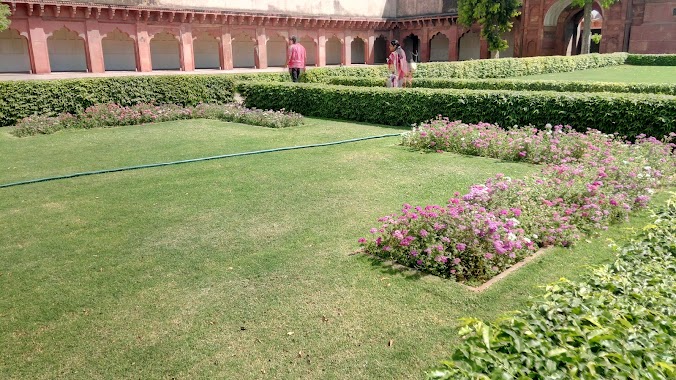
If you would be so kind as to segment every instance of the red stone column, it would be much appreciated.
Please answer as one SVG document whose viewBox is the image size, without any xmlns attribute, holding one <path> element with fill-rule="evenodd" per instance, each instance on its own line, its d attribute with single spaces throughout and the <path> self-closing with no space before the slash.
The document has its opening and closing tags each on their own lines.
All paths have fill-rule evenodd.
<svg viewBox="0 0 676 380">
<path fill-rule="evenodd" d="M 259 68 L 264 69 L 268 68 L 267 51 L 266 45 L 267 41 L 267 37 L 266 35 L 265 28 L 261 27 L 256 29 L 256 35 L 257 33 L 256 42 L 258 47 L 259 61 Z"/>
<path fill-rule="evenodd" d="M 374 65 L 374 56 L 375 52 L 374 51 L 375 39 L 376 39 L 374 30 L 369 30 L 368 32 L 367 47 L 366 63 L 370 65 Z"/>
<path fill-rule="evenodd" d="M 150 37 L 147 28 L 147 24 L 143 23 L 139 23 L 137 26 L 137 61 L 137 69 L 142 72 L 148 72 L 152 71 L 152 65 L 150 45 Z"/>
<path fill-rule="evenodd" d="M 318 32 L 317 54 L 318 56 L 317 63 L 317 67 L 321 67 L 326 66 L 326 38 L 324 29 L 319 29 Z"/>
<path fill-rule="evenodd" d="M 458 24 L 453 24 L 450 29 L 449 48 L 449 61 L 459 61 L 459 47 L 458 28 Z"/>
<path fill-rule="evenodd" d="M 101 37 L 99 29 L 99 24 L 97 20 L 87 19 L 85 22 L 86 31 L 87 61 L 90 72 L 95 73 L 101 73 L 105 72 L 105 68 Z"/>
<path fill-rule="evenodd" d="M 425 27 L 421 30 L 420 45 L 419 58 L 420 62 L 430 62 L 430 49 L 429 32 L 427 27 Z"/>
<path fill-rule="evenodd" d="M 28 18 L 29 36 L 29 54 L 31 61 L 31 69 L 34 74 L 46 74 L 51 72 L 48 47 L 42 19 L 37 17 Z"/>
<path fill-rule="evenodd" d="M 193 45 L 192 28 L 190 24 L 182 24 L 180 30 L 180 64 L 181 70 L 186 71 L 195 71 Z"/>
<path fill-rule="evenodd" d="M 352 64 L 351 61 L 351 44 L 353 40 L 351 36 L 351 32 L 346 30 L 343 41 L 342 60 L 342 62 L 343 66 L 347 66 Z"/>
<path fill-rule="evenodd" d="M 490 52 L 488 49 L 488 43 L 486 39 L 481 38 L 480 43 L 480 59 L 490 59 L 491 57 Z"/>
<path fill-rule="evenodd" d="M 220 53 L 220 65 L 222 70 L 229 70 L 233 69 L 232 41 L 231 34 L 230 30 L 228 26 L 224 26 L 221 30 Z"/>
</svg>

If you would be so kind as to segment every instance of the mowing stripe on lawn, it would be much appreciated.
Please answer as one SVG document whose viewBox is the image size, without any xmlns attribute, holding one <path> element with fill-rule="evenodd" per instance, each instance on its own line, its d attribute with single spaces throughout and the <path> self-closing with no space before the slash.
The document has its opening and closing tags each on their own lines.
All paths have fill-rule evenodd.
<svg viewBox="0 0 676 380">
<path fill-rule="evenodd" d="M 212 160 L 235 157 L 284 151 L 308 148 L 330 146 L 367 140 L 390 137 L 401 136 L 399 132 L 398 134 L 388 134 L 343 140 L 333 142 L 312 144 L 261 150 L 237 153 L 198 158 L 175 161 L 149 164 L 132 166 L 75 173 L 57 176 L 34 179 L 3 184 L 0 184 L 0 188 L 4 188 L 22 185 L 58 180 L 86 176 L 133 170 L 174 165 Z"/>
</svg>

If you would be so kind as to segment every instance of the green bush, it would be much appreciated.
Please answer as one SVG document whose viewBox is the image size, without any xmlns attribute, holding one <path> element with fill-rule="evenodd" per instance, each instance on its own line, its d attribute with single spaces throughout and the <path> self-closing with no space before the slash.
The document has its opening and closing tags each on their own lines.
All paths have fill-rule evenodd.
<svg viewBox="0 0 676 380">
<path fill-rule="evenodd" d="M 644 133 L 654 136 L 666 135 L 676 130 L 676 97 L 664 95 L 638 94 L 527 92 L 476 90 L 402 89 L 350 87 L 310 84 L 239 83 L 239 89 L 244 94 L 246 106 L 267 109 L 285 109 L 311 116 L 358 121 L 380 124 L 406 126 L 441 115 L 468 123 L 488 122 L 507 127 L 515 125 L 528 125 L 543 126 L 547 123 L 569 125 L 582 132 L 591 127 L 606 133 L 617 133 L 631 137 Z"/>
<path fill-rule="evenodd" d="M 629 54 L 627 59 L 626 64 L 633 65 L 656 66 L 676 66 L 676 54 Z"/>
<path fill-rule="evenodd" d="M 603 92 L 626 93 L 648 93 L 672 95 L 676 95 L 676 84 L 627 83 L 594 82 L 582 81 L 569 81 L 535 80 L 529 81 L 505 79 L 453 79 L 431 78 L 417 78 L 412 81 L 412 86 L 416 88 L 457 89 L 492 90 L 533 91 L 580 92 Z M 385 87 L 385 78 L 340 77 L 328 78 L 327 84 L 367 87 Z"/>
<path fill-rule="evenodd" d="M 464 339 L 448 361 L 442 362 L 440 367 L 427 375 L 432 379 L 676 379 L 676 304 L 673 299 L 676 283 L 676 199 L 672 199 L 665 210 L 656 215 L 654 223 L 646 226 L 640 239 L 621 249 L 618 259 L 612 264 L 597 269 L 584 282 L 574 283 L 563 279 L 547 287 L 547 292 L 542 299 L 533 303 L 527 310 L 493 324 L 469 318 L 460 332 Z"/>
<path fill-rule="evenodd" d="M 227 103 L 233 100 L 234 79 L 226 75 L 173 75 L 169 76 L 144 76 L 53 80 L 9 81 L 0 82 L 0 126 L 12 125 L 22 118 L 34 115 L 57 115 L 64 112 L 73 114 L 80 113 L 92 105 L 110 103 L 128 106 L 140 103 L 169 104 L 192 106 L 202 103 Z"/>
<path fill-rule="evenodd" d="M 627 53 L 613 53 L 611 54 L 593 54 L 573 56 L 556 56 L 521 58 L 512 58 L 464 61 L 460 62 L 446 62 L 424 63 L 418 64 L 417 69 L 414 74 L 414 78 L 465 78 L 469 79 L 482 78 L 500 78 L 551 73 L 566 72 L 601 67 L 620 65 L 624 63 L 627 57 Z M 326 83 L 330 78 L 338 77 L 386 78 L 387 73 L 387 65 L 372 67 L 331 67 L 312 69 L 308 70 L 305 76 L 305 81 L 312 83 Z"/>
</svg>

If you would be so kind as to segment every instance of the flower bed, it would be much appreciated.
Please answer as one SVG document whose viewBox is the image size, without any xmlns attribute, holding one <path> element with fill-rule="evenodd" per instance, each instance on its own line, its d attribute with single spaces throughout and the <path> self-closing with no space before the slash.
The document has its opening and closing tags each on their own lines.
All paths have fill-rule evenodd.
<svg viewBox="0 0 676 380">
<path fill-rule="evenodd" d="M 676 351 L 676 308 L 672 298 L 676 284 L 676 198 L 672 198 L 665 209 L 655 215 L 653 224 L 647 225 L 640 239 L 621 249 L 618 259 L 612 264 L 598 269 L 584 281 L 576 283 L 563 279 L 549 286 L 543 298 L 515 316 L 505 318 L 496 323 L 485 323 L 476 319 L 467 319 L 460 333 L 464 339 L 449 360 L 442 362 L 439 368 L 428 373 L 428 379 L 621 379 L 676 379 L 676 363 L 673 356 Z"/>
<path fill-rule="evenodd" d="M 194 107 L 184 107 L 176 105 L 165 105 L 139 104 L 127 107 L 114 104 L 101 104 L 89 107 L 80 114 L 74 115 L 63 113 L 56 117 L 50 117 L 45 115 L 28 117 L 21 120 L 16 126 L 12 127 L 11 133 L 19 137 L 41 134 L 50 134 L 62 129 L 108 127 L 185 119 L 206 118 L 276 128 L 288 127 L 303 124 L 303 117 L 299 114 L 291 112 L 253 109 L 249 109 L 240 105 L 234 104 L 219 105 L 213 104 L 200 104 Z"/>
<path fill-rule="evenodd" d="M 517 262 L 538 248 L 552 245 L 571 246 L 584 235 L 606 228 L 609 223 L 624 220 L 633 209 L 646 206 L 654 189 L 666 182 L 671 184 L 676 172 L 676 158 L 673 152 L 675 145 L 670 142 L 676 134 L 662 141 L 640 135 L 634 143 L 624 142 L 615 135 L 607 135 L 591 130 L 583 134 L 564 127 L 550 127 L 542 131 L 527 127 L 507 131 L 490 124 L 469 125 L 440 118 L 419 126 L 404 137 L 403 144 L 421 150 L 447 151 L 510 160 L 523 161 L 545 165 L 539 174 L 521 179 L 514 179 L 500 175 L 471 187 L 467 194 L 456 193 L 446 205 L 412 206 L 404 205 L 402 211 L 379 219 L 382 225 L 371 230 L 373 237 L 360 239 L 364 252 L 443 277 L 464 281 L 485 281 Z"/>
</svg>

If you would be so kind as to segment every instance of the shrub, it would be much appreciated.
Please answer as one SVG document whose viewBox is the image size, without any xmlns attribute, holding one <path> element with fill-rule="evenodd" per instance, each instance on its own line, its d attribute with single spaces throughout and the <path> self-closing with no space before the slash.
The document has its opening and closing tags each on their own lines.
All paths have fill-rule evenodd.
<svg viewBox="0 0 676 380">
<path fill-rule="evenodd" d="M 306 71 L 302 79 L 303 82 L 316 83 L 325 83 L 331 78 L 339 76 L 340 77 L 348 76 L 353 77 L 369 78 L 380 77 L 385 78 L 388 72 L 386 65 L 379 65 L 381 66 L 355 67 L 348 66 L 334 67 L 323 67 L 310 69 Z"/>
<path fill-rule="evenodd" d="M 300 115 L 292 112 L 250 109 L 234 104 L 217 105 L 213 104 L 201 104 L 194 107 L 183 107 L 175 105 L 164 105 L 158 106 L 144 103 L 127 107 L 114 104 L 102 104 L 89 107 L 80 114 L 74 116 L 67 113 L 61 113 L 58 117 L 42 116 L 32 116 L 24 119 L 11 129 L 10 133 L 20 137 L 41 134 L 50 134 L 62 129 L 108 127 L 197 118 L 207 118 L 275 128 L 280 128 L 301 125 L 304 118 Z"/>
<path fill-rule="evenodd" d="M 452 79 L 430 78 L 417 78 L 412 81 L 412 87 L 419 88 L 454 89 L 495 90 L 530 91 L 582 92 L 644 93 L 676 95 L 676 84 L 625 83 L 594 82 L 582 81 L 569 81 L 535 80 L 530 81 L 503 79 Z M 327 84 L 366 87 L 385 87 L 385 78 L 337 77 L 328 79 Z"/>
<path fill-rule="evenodd" d="M 672 301 L 676 281 L 676 199 L 672 199 L 665 209 L 654 215 L 654 222 L 646 226 L 640 237 L 620 250 L 618 259 L 612 264 L 597 269 L 583 281 L 577 283 L 563 279 L 547 287 L 547 293 L 524 311 L 493 323 L 485 323 L 476 319 L 466 319 L 460 333 L 464 340 L 447 361 L 442 362 L 439 368 L 428 373 L 429 379 L 522 379 L 600 379 L 622 378 L 631 379 L 676 379 L 676 363 L 673 355 L 676 350 L 676 307 Z"/>
<path fill-rule="evenodd" d="M 284 109 L 302 113 L 307 116 L 349 120 L 391 125 L 408 126 L 421 120 L 431 119 L 440 114 L 470 123 L 486 121 L 504 126 L 558 124 L 573 126 L 577 130 L 584 131 L 588 128 L 595 128 L 605 133 L 616 133 L 631 136 L 646 132 L 652 135 L 666 135 L 676 130 L 676 96 L 645 94 L 616 94 L 602 93 L 594 94 L 574 93 L 455 90 L 366 88 L 306 84 L 264 83 L 240 83 L 239 87 L 247 106 L 265 109 Z"/>
<path fill-rule="evenodd" d="M 633 65 L 656 66 L 676 66 L 676 54 L 629 54 L 627 59 L 626 64 Z"/>
<path fill-rule="evenodd" d="M 553 127 L 540 131 L 530 128 L 508 131 L 489 124 L 470 125 L 438 119 L 416 128 L 403 138 L 404 145 L 423 150 L 434 150 L 547 164 L 539 174 L 522 179 L 513 179 L 500 175 L 473 186 L 463 197 L 456 193 L 446 206 L 430 205 L 423 207 L 404 206 L 401 214 L 381 217 L 382 227 L 371 229 L 374 239 L 360 239 L 366 253 L 441 276 L 463 281 L 484 281 L 522 259 L 534 248 L 553 245 L 571 246 L 585 234 L 592 234 L 614 222 L 625 220 L 632 209 L 646 207 L 651 192 L 665 181 L 670 184 L 676 173 L 676 158 L 673 154 L 674 145 L 666 138 L 664 142 L 640 136 L 635 144 L 624 143 L 617 137 L 592 131 L 583 134 L 561 127 Z"/>
<path fill-rule="evenodd" d="M 234 81 L 227 75 L 173 75 L 171 76 L 144 76 L 105 78 L 72 79 L 41 81 L 8 81 L 0 82 L 0 104 L 0 126 L 14 125 L 17 120 L 34 115 L 46 115 L 53 116 L 64 112 L 74 114 L 80 113 L 92 105 L 114 103 L 124 107 L 140 103 L 169 104 L 192 106 L 202 103 L 225 103 L 233 101 Z"/>
</svg>

